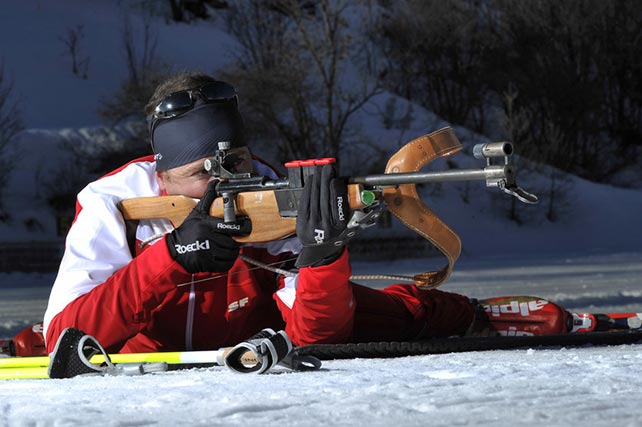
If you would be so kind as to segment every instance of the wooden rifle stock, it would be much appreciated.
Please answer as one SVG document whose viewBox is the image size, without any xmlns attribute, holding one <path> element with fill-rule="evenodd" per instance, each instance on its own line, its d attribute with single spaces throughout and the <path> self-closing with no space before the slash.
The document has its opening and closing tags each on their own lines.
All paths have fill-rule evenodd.
<svg viewBox="0 0 642 427">
<path fill-rule="evenodd" d="M 243 215 L 249 217 L 252 223 L 252 232 L 247 236 L 234 236 L 235 240 L 242 243 L 252 242 L 256 243 L 274 241 L 295 234 L 296 230 L 296 217 L 281 217 L 275 195 L 274 190 L 241 192 L 235 195 L 235 212 L 237 216 Z M 162 219 L 168 219 L 175 227 L 179 227 L 199 201 L 189 197 L 177 195 L 167 195 L 169 196 L 146 197 L 123 200 L 119 205 L 120 210 L 125 220 Z M 363 186 L 359 184 L 349 184 L 348 189 L 349 206 L 351 210 L 363 209 L 364 205 L 361 199 L 361 193 Z M 210 207 L 210 215 L 219 218 L 223 218 L 223 197 L 217 197 Z"/>
</svg>

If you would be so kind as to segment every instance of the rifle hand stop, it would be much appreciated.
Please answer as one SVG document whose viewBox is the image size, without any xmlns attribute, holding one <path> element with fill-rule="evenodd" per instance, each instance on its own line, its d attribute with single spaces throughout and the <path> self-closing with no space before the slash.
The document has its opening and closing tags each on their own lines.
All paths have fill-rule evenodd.
<svg viewBox="0 0 642 427">
<path fill-rule="evenodd" d="M 516 173 L 515 169 L 510 163 L 509 159 L 513 152 L 513 145 L 508 142 L 498 142 L 494 143 L 478 144 L 473 147 L 473 154 L 476 159 L 486 159 L 487 165 L 484 169 L 488 174 L 486 181 L 486 187 L 496 187 L 505 193 L 514 196 L 523 203 L 532 204 L 538 203 L 538 197 L 533 194 L 527 192 L 516 184 Z M 491 159 L 501 157 L 505 158 L 503 164 L 492 164 Z M 493 176 L 496 171 L 500 177 Z"/>
</svg>

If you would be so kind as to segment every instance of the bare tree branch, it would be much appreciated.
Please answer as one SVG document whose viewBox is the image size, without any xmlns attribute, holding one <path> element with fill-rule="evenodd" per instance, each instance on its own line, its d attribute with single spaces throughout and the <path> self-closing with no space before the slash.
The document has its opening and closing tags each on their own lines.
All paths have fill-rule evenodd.
<svg viewBox="0 0 642 427">
<path fill-rule="evenodd" d="M 12 137 L 24 127 L 21 113 L 13 97 L 13 91 L 14 89 L 13 82 L 6 76 L 4 63 L 0 61 L 0 221 L 6 221 L 9 217 L 9 213 L 5 211 L 3 199 L 8 180 L 15 164 L 15 159 L 11 158 L 7 151 L 7 147 Z"/>
<path fill-rule="evenodd" d="M 253 125 L 262 127 L 262 138 L 268 137 L 264 129 L 272 129 L 271 137 L 280 148 L 281 160 L 306 157 L 337 156 L 349 138 L 351 118 L 381 90 L 376 79 L 359 84 L 338 78 L 349 67 L 356 67 L 347 56 L 348 49 L 359 50 L 359 44 L 365 41 L 351 34 L 345 15 L 351 2 L 323 0 L 309 3 L 292 0 L 283 0 L 275 2 L 263 3 L 240 1 L 231 6 L 230 29 L 244 47 L 237 55 L 236 65 L 223 74 L 239 87 Z"/>
</svg>

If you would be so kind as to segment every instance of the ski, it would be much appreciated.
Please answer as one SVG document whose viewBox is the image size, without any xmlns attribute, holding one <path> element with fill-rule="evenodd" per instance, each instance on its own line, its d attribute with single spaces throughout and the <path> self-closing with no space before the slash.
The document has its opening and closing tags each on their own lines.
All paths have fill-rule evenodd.
<svg viewBox="0 0 642 427">
<path fill-rule="evenodd" d="M 314 344 L 295 348 L 294 352 L 300 355 L 312 355 L 321 360 L 332 360 L 362 358 L 387 358 L 467 352 L 547 348 L 574 348 L 590 346 L 606 346 L 642 344 L 642 328 L 620 331 L 596 332 L 570 334 L 557 334 L 537 336 L 464 337 L 434 338 L 422 341 L 404 342 L 379 342 L 344 344 Z"/>
<path fill-rule="evenodd" d="M 13 348 L 13 340 L 9 339 L 4 339 L 6 340 L 0 340 L 0 357 L 7 356 L 13 356 L 15 355 L 15 351 Z"/>
<path fill-rule="evenodd" d="M 583 313 L 571 312 L 573 323 L 570 333 L 579 333 L 602 332 L 629 330 L 638 330 L 642 329 L 642 313 L 637 313 L 633 312 L 627 313 Z"/>
<path fill-rule="evenodd" d="M 19 356 L 42 356 L 46 355 L 46 350 L 43 332 L 43 326 L 42 322 L 38 322 L 25 328 L 19 332 L 11 339 L 0 339 L 0 358 L 10 356 L 8 357 Z"/>
<path fill-rule="evenodd" d="M 642 329 L 642 312 L 606 313 L 596 313 L 576 312 L 570 311 L 573 323 L 569 333 L 581 333 L 632 330 Z M 0 357 L 10 357 L 17 356 L 16 351 L 16 347 L 14 343 L 14 339 L 0 339 Z"/>
<path fill-rule="evenodd" d="M 642 329 L 642 313 L 636 312 L 614 313 L 600 313 L 570 312 L 572 320 L 572 325 L 569 330 L 569 334 L 579 334 L 597 332 L 611 332 Z M 17 363 L 5 361 L 6 365 L 3 365 L 2 360 L 4 358 L 20 356 L 16 354 L 16 347 L 13 339 L 4 339 L 0 341 L 0 370 L 4 367 L 8 367 L 10 363 Z M 47 356 L 39 359 L 31 359 L 40 361 L 40 366 L 47 366 L 48 362 Z M 181 363 L 177 360 L 169 363 Z M 119 360 L 120 364 L 124 361 Z M 182 363 L 191 363 L 183 361 Z"/>
</svg>

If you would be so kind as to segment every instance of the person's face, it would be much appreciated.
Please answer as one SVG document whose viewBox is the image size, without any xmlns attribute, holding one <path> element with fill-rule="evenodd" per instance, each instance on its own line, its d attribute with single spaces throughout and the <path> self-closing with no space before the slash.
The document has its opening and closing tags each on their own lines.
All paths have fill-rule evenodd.
<svg viewBox="0 0 642 427">
<path fill-rule="evenodd" d="M 204 162 L 206 158 L 202 158 L 193 162 L 165 171 L 157 172 L 156 176 L 161 190 L 163 190 L 169 195 L 182 195 L 194 198 L 201 198 L 205 192 L 209 182 L 215 179 L 204 168 Z M 230 171 L 236 173 L 249 173 L 253 171 L 252 160 L 251 153 L 247 147 L 241 147 L 227 151 L 229 155 L 234 155 L 236 159 Z"/>
</svg>

